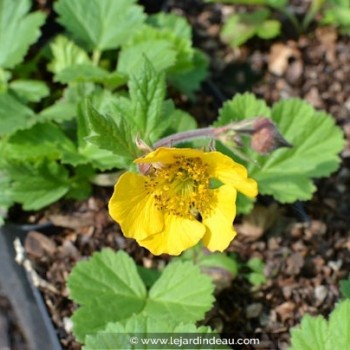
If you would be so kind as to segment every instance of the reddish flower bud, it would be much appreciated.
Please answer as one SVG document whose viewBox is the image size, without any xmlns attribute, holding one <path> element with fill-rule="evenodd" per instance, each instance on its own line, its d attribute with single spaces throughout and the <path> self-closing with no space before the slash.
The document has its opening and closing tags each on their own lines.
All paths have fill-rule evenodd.
<svg viewBox="0 0 350 350">
<path fill-rule="evenodd" d="M 292 147 L 292 145 L 286 141 L 283 137 L 279 132 L 277 128 L 271 119 L 264 117 L 260 117 L 254 122 L 253 126 L 253 130 L 251 140 L 251 145 L 252 149 L 261 154 L 268 154 L 277 149 L 283 147 Z"/>
</svg>

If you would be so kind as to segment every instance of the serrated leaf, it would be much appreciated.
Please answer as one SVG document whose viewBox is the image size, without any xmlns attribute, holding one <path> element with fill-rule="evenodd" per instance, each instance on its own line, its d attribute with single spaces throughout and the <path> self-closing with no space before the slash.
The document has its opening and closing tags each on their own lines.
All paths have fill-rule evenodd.
<svg viewBox="0 0 350 350">
<path fill-rule="evenodd" d="M 350 275 L 349 275 L 347 280 L 341 280 L 340 283 L 340 288 L 342 295 L 346 298 L 350 299 Z"/>
<path fill-rule="evenodd" d="M 74 332 L 81 342 L 87 334 L 94 334 L 105 327 L 107 323 L 129 319 L 134 313 L 165 320 L 177 324 L 182 321 L 190 322 L 201 319 L 205 312 L 209 310 L 213 301 L 213 285 L 208 277 L 200 273 L 199 268 L 190 263 L 172 263 L 168 265 L 153 286 L 147 297 L 145 287 L 137 272 L 135 262 L 123 252 L 115 253 L 108 249 L 95 253 L 92 258 L 76 265 L 68 279 L 68 286 L 71 298 L 82 306 L 73 314 Z M 197 286 L 194 291 L 192 287 L 193 283 Z"/>
<path fill-rule="evenodd" d="M 328 323 L 328 340 L 326 350 L 341 349 L 348 349 L 350 345 L 350 300 L 347 299 L 337 304 L 335 308 L 330 315 Z"/>
<path fill-rule="evenodd" d="M 15 92 L 19 97 L 25 101 L 36 102 L 40 101 L 43 98 L 49 95 L 50 92 L 48 87 L 45 82 L 36 80 L 16 80 L 9 83 L 9 88 Z"/>
<path fill-rule="evenodd" d="M 178 37 L 180 37 L 190 41 L 192 40 L 192 32 L 191 27 L 185 18 L 182 16 L 171 13 L 166 13 L 162 12 L 148 17 L 147 22 L 148 23 L 155 27 L 168 29 Z"/>
<path fill-rule="evenodd" d="M 26 130 L 19 131 L 10 138 L 4 146 L 4 150 L 6 158 L 13 159 L 31 161 L 37 160 L 46 157 L 49 159 L 61 159 L 63 163 L 70 163 L 68 164 L 76 165 L 83 161 L 83 159 L 79 154 L 74 144 L 63 132 L 58 126 L 50 123 L 38 123 L 31 128 Z"/>
<path fill-rule="evenodd" d="M 135 349 L 135 345 L 139 349 L 177 349 L 178 345 L 170 345 L 171 337 L 182 337 L 191 339 L 191 334 L 195 333 L 192 337 L 200 335 L 203 339 L 207 334 L 211 339 L 217 335 L 208 327 L 197 327 L 191 323 L 172 323 L 168 320 L 161 320 L 156 318 L 152 318 L 141 315 L 134 315 L 125 322 L 109 323 L 105 329 L 99 332 L 94 336 L 87 335 L 86 339 L 86 343 L 83 350 L 95 350 L 99 349 L 110 350 L 124 349 L 122 350 Z M 163 339 L 163 345 L 159 344 L 155 345 L 152 338 Z M 139 343 L 133 344 L 131 339 L 135 336 Z M 204 349 L 208 346 L 202 347 L 196 344 L 196 349 Z M 144 341 L 144 345 L 141 341 L 141 337 Z M 167 339 L 169 344 L 165 344 Z M 148 344 L 145 342 L 149 339 Z"/>
<path fill-rule="evenodd" d="M 109 49 L 116 49 L 129 39 L 141 26 L 145 18 L 142 7 L 135 5 L 135 0 L 91 0 L 87 2 L 84 0 L 60 0 L 55 3 L 55 9 L 59 16 L 58 20 L 73 36 L 76 40 L 84 43 L 91 50 L 97 49 L 101 51 Z"/>
<path fill-rule="evenodd" d="M 271 114 L 270 108 L 266 105 L 265 101 L 256 98 L 255 95 L 248 93 L 242 94 L 244 95 L 239 94 L 234 98 L 230 100 L 225 102 L 219 112 L 219 116 L 217 121 L 214 125 L 224 125 L 229 123 L 233 121 L 239 121 L 245 119 L 261 116 L 269 117 Z"/>
<path fill-rule="evenodd" d="M 152 142 L 158 139 L 170 124 L 169 119 L 161 118 L 162 107 L 165 95 L 165 74 L 157 73 L 149 60 L 145 59 L 143 65 L 142 70 L 136 74 L 131 75 L 129 82 L 130 97 L 134 110 L 133 114 L 135 123 L 138 127 L 137 129 L 140 134 L 142 139 L 146 142 Z"/>
<path fill-rule="evenodd" d="M 193 68 L 190 70 L 183 73 L 175 74 L 169 76 L 169 79 L 172 85 L 173 85 L 178 89 L 187 95 L 191 98 L 195 98 L 193 92 L 199 89 L 202 82 L 208 75 L 208 66 L 209 64 L 207 56 L 199 50 L 195 50 L 193 58 Z"/>
<path fill-rule="evenodd" d="M 327 321 L 321 316 L 316 317 L 312 317 L 306 314 L 303 318 L 299 329 L 299 327 L 292 328 L 291 333 L 291 339 L 292 347 L 288 350 L 327 350 L 326 342 L 330 341 L 328 337 L 328 332 Z"/>
<path fill-rule="evenodd" d="M 289 149 L 280 149 L 275 151 L 267 156 L 261 156 L 254 152 L 248 147 L 243 151 L 252 161 L 248 163 L 242 160 L 248 168 L 250 176 L 257 180 L 259 187 L 259 193 L 272 195 L 276 199 L 283 203 L 289 203 L 298 200 L 309 200 L 316 188 L 312 182 L 312 178 L 327 176 L 338 168 L 340 161 L 338 154 L 343 148 L 344 142 L 342 131 L 336 126 L 331 116 L 323 112 L 317 112 L 306 102 L 297 99 L 283 100 L 274 105 L 271 113 L 264 102 L 249 94 L 235 96 L 233 100 L 226 102 L 220 111 L 220 115 L 217 125 L 222 125 L 231 122 L 259 116 L 271 117 L 278 129 L 285 139 L 294 146 Z"/>
<path fill-rule="evenodd" d="M 44 122 L 49 121 L 54 121 L 58 123 L 62 123 L 62 122 L 71 120 L 76 117 L 77 113 L 77 108 L 76 104 L 63 100 L 59 101 L 58 101 L 52 105 L 42 110 L 41 111 L 38 115 L 40 121 Z"/>
<path fill-rule="evenodd" d="M 91 63 L 90 59 L 85 51 L 67 38 L 63 36 L 57 36 L 50 46 L 53 55 L 53 59 L 48 67 L 52 72 L 56 74 L 60 72 L 65 69 L 74 65 L 85 64 Z"/>
<path fill-rule="evenodd" d="M 170 50 L 176 54 L 176 59 L 167 70 L 168 73 L 176 73 L 185 72 L 193 68 L 193 59 L 194 51 L 191 41 L 177 35 L 169 29 L 166 28 L 158 29 L 146 25 L 137 33 L 123 46 L 122 51 L 135 47 L 149 48 L 146 54 L 157 69 L 159 62 L 167 63 L 160 57 L 153 57 L 156 55 L 152 55 L 152 44 L 156 47 L 155 42 L 159 42 L 166 43 L 167 50 Z M 163 52 L 170 57 L 170 52 Z M 142 51 L 134 51 L 134 53 L 138 52 L 139 56 Z M 158 55 L 164 55 L 160 51 Z M 130 59 L 133 58 L 129 54 Z"/>
<path fill-rule="evenodd" d="M 97 66 L 90 64 L 76 64 L 68 67 L 62 70 L 56 75 L 54 80 L 65 84 L 76 81 L 77 82 L 98 82 L 105 79 L 109 76 L 109 72 Z"/>
<path fill-rule="evenodd" d="M 152 287 L 149 293 L 149 297 L 144 311 L 147 315 L 164 319 L 170 319 L 179 322 L 183 321 L 190 322 L 194 322 L 203 318 L 205 312 L 209 310 L 214 300 L 212 295 L 214 288 L 209 277 L 201 274 L 199 268 L 188 262 L 175 262 L 168 265 L 159 278 Z M 195 289 L 188 287 L 195 285 Z"/>
<path fill-rule="evenodd" d="M 34 112 L 29 108 L 20 102 L 19 100 L 7 93 L 2 93 L 0 96 L 0 137 L 6 134 L 10 134 L 18 130 L 29 128 L 31 126 L 35 123 L 36 119 Z"/>
<path fill-rule="evenodd" d="M 68 191 L 70 187 L 67 170 L 62 166 L 53 161 L 46 161 L 36 166 L 28 164 L 20 164 L 13 162 L 6 167 L 6 170 L 13 181 L 11 187 L 11 197 L 14 201 L 22 204 L 24 210 L 38 210 L 56 201 L 65 195 Z"/>
<path fill-rule="evenodd" d="M 68 279 L 68 286 L 71 298 L 82 306 L 75 313 L 73 317 L 74 328 L 74 332 L 78 340 L 83 341 L 85 335 L 95 333 L 105 327 L 108 322 L 118 321 L 122 319 L 130 317 L 133 313 L 140 313 L 144 306 L 146 295 L 146 290 L 137 272 L 135 263 L 127 254 L 122 251 L 116 253 L 109 249 L 104 249 L 102 252 L 96 253 L 87 261 L 79 263 L 73 270 Z"/>
<path fill-rule="evenodd" d="M 162 72 L 175 64 L 176 60 L 176 52 L 168 41 L 160 39 L 159 40 L 155 39 L 156 40 L 150 40 L 138 43 L 133 46 L 122 49 L 119 56 L 117 69 L 119 73 L 123 73 L 127 75 L 131 75 L 134 71 L 139 71 L 143 63 L 144 57 L 145 55 L 151 63 L 152 61 L 158 72 Z"/>
<path fill-rule="evenodd" d="M 134 139 L 131 134 L 130 126 L 126 120 L 120 115 L 111 116 L 107 114 L 101 114 L 89 104 L 85 110 L 90 124 L 92 128 L 93 134 L 87 137 L 87 140 L 92 143 L 103 149 L 112 152 L 115 156 L 120 157 L 118 164 L 116 159 L 115 166 L 121 165 L 120 160 L 123 159 L 123 167 L 126 168 L 131 165 L 133 161 L 137 156 L 137 152 Z"/>
<path fill-rule="evenodd" d="M 21 62 L 29 47 L 33 43 L 37 40 L 40 34 L 39 28 L 42 26 L 45 20 L 45 16 L 42 12 L 28 13 L 32 4 L 30 0 L 0 0 L 0 67 L 5 68 L 12 68 L 17 64 Z"/>
<path fill-rule="evenodd" d="M 6 208 L 10 207 L 13 203 L 13 200 L 11 196 L 10 186 L 11 182 L 11 178 L 6 173 L 2 172 L 0 172 L 0 210 L 1 212 L 1 208 Z"/>
<path fill-rule="evenodd" d="M 350 322 L 349 318 L 350 310 L 350 300 L 347 299 L 337 304 L 335 308 L 330 315 L 328 322 L 321 316 L 313 317 L 306 315 L 303 318 L 300 327 L 291 328 L 291 341 L 292 347 L 288 350 L 297 350 L 301 349 L 310 350 L 338 350 L 348 349 L 350 342 Z"/>
</svg>

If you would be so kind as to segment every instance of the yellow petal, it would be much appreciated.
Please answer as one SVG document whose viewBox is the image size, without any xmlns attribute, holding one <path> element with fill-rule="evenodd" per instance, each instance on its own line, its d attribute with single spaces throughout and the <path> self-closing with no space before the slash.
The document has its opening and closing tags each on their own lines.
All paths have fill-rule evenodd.
<svg viewBox="0 0 350 350">
<path fill-rule="evenodd" d="M 166 254 L 173 255 L 178 255 L 182 252 L 198 243 L 205 233 L 205 226 L 196 220 L 186 219 L 179 216 L 171 215 L 167 215 L 164 219 L 164 227 L 163 231 L 142 240 L 137 241 L 140 245 L 148 249 L 154 255 Z"/>
<path fill-rule="evenodd" d="M 258 192 L 257 185 L 256 181 L 252 179 L 247 177 L 248 176 L 246 168 L 240 164 L 235 162 L 229 157 L 219 152 L 210 152 L 203 154 L 202 159 L 209 167 L 209 172 L 211 176 L 218 179 L 224 183 L 231 185 L 239 191 L 249 197 L 255 197 Z"/>
<path fill-rule="evenodd" d="M 214 206 L 208 217 L 203 217 L 203 224 L 206 226 L 207 230 L 203 238 L 204 245 L 211 251 L 222 251 L 226 249 L 236 234 L 233 228 L 233 221 L 236 214 L 236 207 L 235 203 L 237 191 L 231 185 L 224 185 L 213 191 L 215 191 L 216 196 Z"/>
<path fill-rule="evenodd" d="M 115 186 L 113 194 L 109 202 L 109 212 L 112 218 L 119 223 L 125 236 L 137 239 L 142 239 L 150 235 L 160 232 L 163 228 L 164 221 L 162 212 L 155 207 L 154 197 L 146 192 L 144 185 L 146 179 L 142 176 L 134 173 L 126 172 L 119 179 Z"/>
<path fill-rule="evenodd" d="M 178 157 L 192 158 L 201 157 L 205 152 L 195 149 L 185 148 L 169 148 L 161 147 L 141 158 L 136 159 L 134 163 L 152 163 L 159 162 L 165 164 L 173 163 Z"/>
</svg>

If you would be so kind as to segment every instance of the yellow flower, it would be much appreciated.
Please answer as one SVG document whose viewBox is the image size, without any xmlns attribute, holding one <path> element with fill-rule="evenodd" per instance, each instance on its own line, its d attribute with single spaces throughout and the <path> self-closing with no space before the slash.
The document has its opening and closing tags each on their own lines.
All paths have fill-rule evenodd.
<svg viewBox="0 0 350 350">
<path fill-rule="evenodd" d="M 236 235 L 232 225 L 236 212 L 236 195 L 238 191 L 250 197 L 255 197 L 257 193 L 257 184 L 253 179 L 247 178 L 247 172 L 245 168 L 219 152 L 208 152 L 192 149 L 160 148 L 134 161 L 149 170 L 143 175 L 126 172 L 119 179 L 115 186 L 114 191 L 109 203 L 109 212 L 113 219 L 119 223 L 123 232 L 126 237 L 133 238 L 142 246 L 146 248 L 156 255 L 166 253 L 172 255 L 177 255 L 196 244 L 201 240 L 208 249 L 212 251 L 218 250 L 222 252 Z"/>
</svg>

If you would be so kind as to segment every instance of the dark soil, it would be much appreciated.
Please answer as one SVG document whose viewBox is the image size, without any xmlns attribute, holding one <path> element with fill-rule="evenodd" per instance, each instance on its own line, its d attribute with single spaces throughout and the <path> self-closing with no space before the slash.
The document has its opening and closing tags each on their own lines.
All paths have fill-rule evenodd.
<svg viewBox="0 0 350 350">
<path fill-rule="evenodd" d="M 211 64 L 211 78 L 197 95 L 197 101 L 191 101 L 183 96 L 176 96 L 178 105 L 196 117 L 201 125 L 206 125 L 216 119 L 218 109 L 225 98 L 230 98 L 237 92 L 250 91 L 265 99 L 270 105 L 282 98 L 297 97 L 304 98 L 317 108 L 323 109 L 333 115 L 336 121 L 344 130 L 348 143 L 342 154 L 343 162 L 340 170 L 332 176 L 317 183 L 318 189 L 311 201 L 290 206 L 285 206 L 273 203 L 267 206 L 265 198 L 260 198 L 254 213 L 244 218 L 238 218 L 236 228 L 239 234 L 227 250 L 237 253 L 242 263 L 253 257 L 259 257 L 265 262 L 267 283 L 256 289 L 240 276 L 229 287 L 218 292 L 215 307 L 207 316 L 205 323 L 213 326 L 225 333 L 246 334 L 261 332 L 268 338 L 278 338 L 280 349 L 285 349 L 289 341 L 288 330 L 298 324 L 304 313 L 329 315 L 339 297 L 339 280 L 346 277 L 350 270 L 350 189 L 349 159 L 350 155 L 350 39 L 339 35 L 333 28 L 318 28 L 295 39 L 286 29 L 283 37 L 272 41 L 251 40 L 242 48 L 233 50 L 221 43 L 218 35 L 223 19 L 223 14 L 230 10 L 230 6 L 216 5 L 205 5 L 200 1 L 167 1 L 167 10 L 185 15 L 194 27 L 194 42 L 208 54 Z M 64 201 L 54 205 L 44 212 L 30 216 L 29 221 L 36 223 L 49 221 L 61 228 L 56 234 L 49 236 L 30 231 L 26 243 L 26 250 L 36 269 L 48 284 L 41 289 L 48 308 L 59 334 L 64 349 L 76 350 L 81 348 L 73 339 L 69 318 L 76 307 L 69 299 L 65 282 L 71 269 L 77 261 L 106 246 L 127 251 L 139 264 L 156 267 L 169 258 L 165 256 L 156 258 L 132 241 L 123 237 L 118 226 L 108 217 L 107 204 L 113 188 L 97 188 L 92 197 L 80 203 Z M 303 7 L 295 2 L 298 10 Z"/>
</svg>

